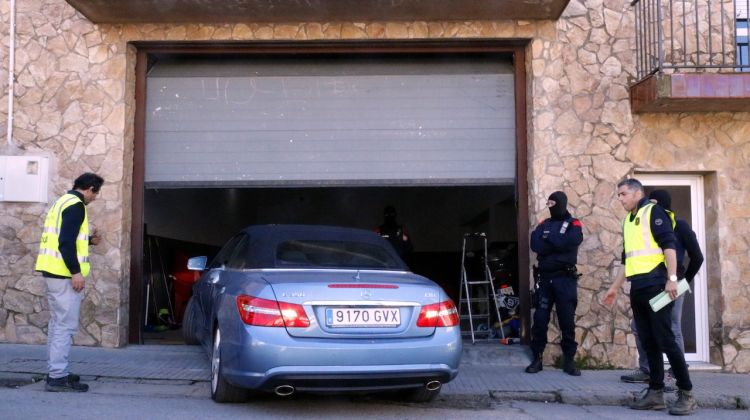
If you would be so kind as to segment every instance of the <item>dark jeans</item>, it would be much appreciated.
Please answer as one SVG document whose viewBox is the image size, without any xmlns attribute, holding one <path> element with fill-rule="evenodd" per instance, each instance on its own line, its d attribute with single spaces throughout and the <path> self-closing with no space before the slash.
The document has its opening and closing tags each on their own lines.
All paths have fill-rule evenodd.
<svg viewBox="0 0 750 420">
<path fill-rule="evenodd" d="M 631 290 L 630 294 L 633 313 L 639 336 L 645 350 L 648 360 L 650 380 L 649 388 L 656 390 L 664 389 L 664 369 L 662 353 L 666 354 L 674 374 L 678 388 L 685 390 L 692 390 L 692 385 L 683 353 L 677 344 L 671 328 L 671 314 L 674 303 L 669 304 L 657 312 L 653 312 L 648 301 L 662 291 L 664 286 L 652 286 L 641 289 Z"/>
<path fill-rule="evenodd" d="M 577 278 L 557 276 L 549 279 L 541 278 L 537 299 L 537 304 L 533 319 L 531 349 L 535 355 L 543 353 L 547 342 L 547 333 L 553 304 L 556 308 L 558 322 L 561 332 L 561 346 L 564 356 L 571 359 L 575 356 L 577 345 L 575 338 L 575 313 L 577 305 Z"/>
</svg>

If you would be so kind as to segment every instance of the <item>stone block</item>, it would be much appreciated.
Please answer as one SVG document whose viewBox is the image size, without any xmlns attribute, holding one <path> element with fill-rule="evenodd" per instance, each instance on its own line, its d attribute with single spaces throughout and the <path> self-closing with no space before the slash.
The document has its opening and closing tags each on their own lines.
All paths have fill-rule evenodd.
<svg viewBox="0 0 750 420">
<path fill-rule="evenodd" d="M 28 320 L 30 324 L 35 326 L 41 329 L 45 329 L 49 323 L 50 315 L 49 311 L 45 310 L 39 312 L 28 315 Z"/>
<path fill-rule="evenodd" d="M 739 351 L 736 357 L 733 362 L 734 371 L 739 372 L 750 372 L 750 349 L 749 349 Z"/>
<path fill-rule="evenodd" d="M 723 362 L 729 365 L 733 363 L 736 356 L 737 356 L 738 352 L 737 348 L 732 344 L 724 344 L 722 347 Z"/>
<path fill-rule="evenodd" d="M 739 333 L 735 339 L 736 342 L 744 349 L 750 349 L 750 330 L 745 330 L 740 333 Z"/>
<path fill-rule="evenodd" d="M 90 346 L 94 346 L 98 344 L 96 340 L 83 329 L 79 328 L 78 332 L 76 334 L 73 338 L 74 345 Z"/>
<path fill-rule="evenodd" d="M 360 25 L 348 23 L 344 23 L 342 26 L 342 30 L 341 35 L 343 39 L 360 39 L 367 38 L 367 34 L 364 27 Z"/>
<path fill-rule="evenodd" d="M 115 325 L 106 325 L 102 327 L 102 333 L 101 345 L 105 347 L 118 347 L 120 344 L 120 334 L 119 327 Z"/>
<path fill-rule="evenodd" d="M 36 303 L 36 299 L 33 294 L 12 289 L 7 289 L 3 298 L 3 307 L 8 310 L 18 313 L 32 313 Z"/>
<path fill-rule="evenodd" d="M 101 342 L 101 327 L 95 322 L 94 322 L 90 324 L 85 328 L 92 338 L 98 342 Z"/>
<path fill-rule="evenodd" d="M 45 296 L 46 292 L 46 282 L 43 276 L 37 275 L 27 275 L 23 276 L 15 283 L 14 288 L 22 292 L 26 292 L 32 294 L 36 296 Z"/>
<path fill-rule="evenodd" d="M 96 305 L 88 298 L 83 300 L 81 305 L 80 322 L 83 325 L 87 325 L 94 321 L 94 315 L 97 309 Z"/>
<path fill-rule="evenodd" d="M 46 343 L 47 339 L 46 334 L 39 328 L 35 326 L 31 325 L 25 325 L 21 326 L 16 326 L 16 341 L 25 344 L 42 344 Z"/>
<path fill-rule="evenodd" d="M 253 31 L 252 31 L 251 27 L 245 24 L 238 24 L 233 26 L 232 33 L 232 38 L 237 39 L 252 39 L 253 35 Z"/>
<path fill-rule="evenodd" d="M 117 308 L 109 304 L 104 303 L 96 309 L 94 318 L 98 324 L 106 325 L 116 325 L 117 321 Z"/>
<path fill-rule="evenodd" d="M 5 328 L 8 317 L 8 311 L 0 307 L 0 329 L 4 329 Z"/>
</svg>

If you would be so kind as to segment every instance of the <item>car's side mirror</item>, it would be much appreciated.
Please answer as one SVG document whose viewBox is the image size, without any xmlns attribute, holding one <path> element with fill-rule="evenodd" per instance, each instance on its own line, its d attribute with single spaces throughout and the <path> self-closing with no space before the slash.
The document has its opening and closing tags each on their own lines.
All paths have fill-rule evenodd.
<svg viewBox="0 0 750 420">
<path fill-rule="evenodd" d="M 205 270 L 207 262 L 207 256 L 200 256 L 196 257 L 188 258 L 187 267 L 190 270 L 201 271 Z"/>
</svg>

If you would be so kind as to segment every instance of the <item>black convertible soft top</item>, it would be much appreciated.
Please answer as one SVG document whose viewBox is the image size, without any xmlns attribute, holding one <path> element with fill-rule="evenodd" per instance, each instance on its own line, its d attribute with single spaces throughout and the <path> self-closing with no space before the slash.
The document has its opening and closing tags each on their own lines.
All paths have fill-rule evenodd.
<svg viewBox="0 0 750 420">
<path fill-rule="evenodd" d="M 389 242 L 375 232 L 361 229 L 319 225 L 253 225 L 242 230 L 240 234 L 247 234 L 249 239 L 245 268 L 304 268 L 327 267 L 348 268 L 408 270 Z M 317 256 L 331 257 L 330 261 L 321 261 Z M 340 257 L 349 258 L 345 263 Z"/>
</svg>

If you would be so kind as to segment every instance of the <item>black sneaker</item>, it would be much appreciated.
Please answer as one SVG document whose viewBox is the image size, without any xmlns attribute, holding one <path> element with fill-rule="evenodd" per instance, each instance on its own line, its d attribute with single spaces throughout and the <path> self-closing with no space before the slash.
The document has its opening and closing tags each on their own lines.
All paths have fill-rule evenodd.
<svg viewBox="0 0 750 420">
<path fill-rule="evenodd" d="M 73 382 L 80 382 L 80 376 L 72 373 L 69 373 L 68 376 L 69 380 Z M 45 375 L 44 379 L 47 381 L 49 380 L 49 375 Z"/>
<path fill-rule="evenodd" d="M 71 374 L 67 376 L 60 378 L 47 378 L 45 387 L 46 391 L 51 392 L 87 392 L 90 387 L 86 384 L 80 383 L 79 381 L 75 381 Z"/>
</svg>

